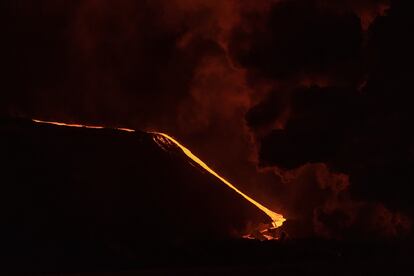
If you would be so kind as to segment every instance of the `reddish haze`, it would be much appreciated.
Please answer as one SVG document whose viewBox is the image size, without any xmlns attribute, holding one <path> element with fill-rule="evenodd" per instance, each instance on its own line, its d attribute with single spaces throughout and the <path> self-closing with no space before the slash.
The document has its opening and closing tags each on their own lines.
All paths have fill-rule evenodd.
<svg viewBox="0 0 414 276">
<path fill-rule="evenodd" d="M 387 91 L 406 91 L 410 83 L 398 76 L 405 76 L 406 69 L 392 63 L 394 52 L 410 57 L 409 43 L 404 40 L 406 22 L 394 18 L 408 9 L 400 1 L 374 0 L 357 1 L 351 0 L 325 1 L 320 0 L 268 1 L 219 0 L 125 1 L 86 0 L 82 1 L 54 0 L 28 1 L 5 1 L 7 29 L 3 50 L 7 55 L 4 62 L 8 68 L 0 103 L 1 114 L 66 122 L 87 122 L 92 125 L 127 126 L 138 129 L 158 129 L 172 134 L 227 177 L 244 184 L 242 190 L 252 195 L 271 209 L 280 210 L 296 219 L 291 231 L 306 229 L 298 234 L 340 238 L 373 231 L 378 236 L 392 236 L 408 230 L 408 217 L 413 211 L 404 200 L 388 193 L 386 182 L 394 175 L 404 176 L 412 155 L 391 155 L 392 149 L 400 146 L 375 122 L 382 120 L 395 127 L 389 131 L 405 136 L 405 113 L 403 96 L 388 97 Z M 362 151 L 373 137 L 387 137 L 377 143 L 375 154 Z M 394 39 L 407 47 L 402 50 L 388 43 Z M 387 106 L 391 98 L 400 99 L 391 109 Z M 401 147 L 401 152 L 407 152 L 412 145 L 408 142 Z M 377 170 L 390 172 L 383 177 L 376 174 Z M 392 110 L 379 119 L 383 110 Z M 387 68 L 401 68 L 391 72 Z"/>
</svg>

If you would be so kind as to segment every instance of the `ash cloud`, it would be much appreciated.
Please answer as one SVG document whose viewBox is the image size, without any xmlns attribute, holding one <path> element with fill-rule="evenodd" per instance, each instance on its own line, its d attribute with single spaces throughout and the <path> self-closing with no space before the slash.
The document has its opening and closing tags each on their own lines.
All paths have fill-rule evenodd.
<svg viewBox="0 0 414 276">
<path fill-rule="evenodd" d="M 237 49 L 237 39 L 244 36 L 237 33 L 235 45 L 236 59 L 252 71 L 253 84 L 265 80 L 284 84 L 275 86 L 261 102 L 250 109 L 246 116 L 246 121 L 255 135 L 258 146 L 258 161 L 263 168 L 272 168 L 286 183 L 285 192 L 295 194 L 294 198 L 287 196 L 286 201 L 303 202 L 306 206 L 308 223 L 313 225 L 313 234 L 332 237 L 372 237 L 399 236 L 410 231 L 409 217 L 413 215 L 410 193 L 413 178 L 411 172 L 414 164 L 412 127 L 409 122 L 413 115 L 410 105 L 412 82 L 409 77 L 413 59 L 412 44 L 407 35 L 413 23 L 407 12 L 410 4 L 402 1 L 393 1 L 386 15 L 376 17 L 369 26 L 365 26 L 361 16 L 357 17 L 359 9 L 339 13 L 319 7 L 316 1 L 287 1 L 274 6 L 266 26 L 267 32 L 247 33 L 247 40 L 254 42 L 246 48 Z M 349 187 L 339 194 L 347 194 L 347 199 L 338 200 L 338 193 L 320 186 L 320 182 L 312 179 L 312 174 L 319 174 L 322 170 L 334 175 L 346 175 L 349 179 Z M 301 214 L 306 214 L 303 208 L 289 207 L 293 217 L 300 216 L 303 224 L 306 220 Z M 306 188 L 310 184 L 319 194 L 312 193 Z M 310 165 L 323 163 L 325 167 Z"/>
<path fill-rule="evenodd" d="M 284 1 L 275 5 L 271 10 L 267 21 L 262 31 L 247 32 L 242 29 L 235 31 L 231 46 L 234 55 L 241 65 L 255 71 L 261 76 L 276 79 L 287 79 L 299 73 L 305 74 L 310 73 L 314 74 L 329 73 L 334 69 L 341 73 L 348 65 L 357 61 L 361 42 L 361 31 L 359 18 L 353 13 L 336 14 L 322 9 L 313 1 Z"/>
</svg>

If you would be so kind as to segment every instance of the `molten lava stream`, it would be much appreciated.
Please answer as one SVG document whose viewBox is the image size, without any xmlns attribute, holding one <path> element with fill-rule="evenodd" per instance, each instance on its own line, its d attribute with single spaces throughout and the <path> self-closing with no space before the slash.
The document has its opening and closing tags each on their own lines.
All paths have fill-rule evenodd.
<svg viewBox="0 0 414 276">
<path fill-rule="evenodd" d="M 186 156 L 187 156 L 201 167 L 221 181 L 223 183 L 254 205 L 267 215 L 272 221 L 272 226 L 275 228 L 280 227 L 286 219 L 282 215 L 275 212 L 269 209 L 253 199 L 242 192 L 227 180 L 221 176 L 195 155 L 187 148 L 181 144 L 176 140 L 172 137 L 164 133 L 156 132 L 148 132 L 154 135 L 154 141 L 164 149 L 163 145 L 168 145 L 173 144 L 180 148 Z M 102 129 L 107 128 L 102 126 L 91 126 L 79 124 L 68 124 L 60 122 L 47 121 L 37 120 L 33 119 L 32 121 L 36 123 L 47 124 L 69 127 L 83 128 L 96 129 Z M 131 132 L 135 132 L 135 130 L 126 128 L 114 128 L 119 131 Z"/>
<path fill-rule="evenodd" d="M 151 132 L 157 136 L 156 142 L 165 144 L 172 143 L 179 147 L 189 158 L 195 162 L 204 169 L 217 178 L 223 183 L 232 189 L 253 204 L 271 218 L 273 227 L 277 228 L 281 226 L 286 219 L 282 215 L 272 211 L 248 196 L 242 192 L 227 180 L 221 176 L 195 155 L 187 148 L 181 144 L 176 140 L 170 136 L 166 134 L 157 132 Z"/>
</svg>

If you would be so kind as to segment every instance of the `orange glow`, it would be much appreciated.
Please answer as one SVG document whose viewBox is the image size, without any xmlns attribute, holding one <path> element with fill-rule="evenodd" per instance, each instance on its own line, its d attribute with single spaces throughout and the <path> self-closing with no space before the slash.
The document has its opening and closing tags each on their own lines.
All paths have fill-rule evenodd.
<svg viewBox="0 0 414 276">
<path fill-rule="evenodd" d="M 157 143 L 161 142 L 162 144 L 172 143 L 179 147 L 188 157 L 199 165 L 204 169 L 217 178 L 240 195 L 253 204 L 258 208 L 265 213 L 271 218 L 273 227 L 280 227 L 286 219 L 282 215 L 272 211 L 248 196 L 235 187 L 235 186 L 228 181 L 217 173 L 206 164 L 200 159 L 196 156 L 188 149 L 182 145 L 176 140 L 170 136 L 166 134 L 157 132 L 151 132 L 157 136 L 154 138 Z"/>
<path fill-rule="evenodd" d="M 44 121 L 33 119 L 32 121 L 37 123 L 50 124 L 60 126 L 74 127 L 79 128 L 83 128 L 98 129 L 102 129 L 105 127 L 99 126 L 90 126 L 78 124 L 68 124 L 59 122 L 45 121 Z"/>
<path fill-rule="evenodd" d="M 34 122 L 44 124 L 48 124 L 60 126 L 71 127 L 81 128 L 94 129 L 104 129 L 108 127 L 100 126 L 94 126 L 78 124 L 71 124 L 59 122 L 49 121 L 45 121 L 34 119 L 31 120 Z M 112 128 L 120 131 L 131 132 L 135 132 L 135 130 L 126 128 Z"/>
<path fill-rule="evenodd" d="M 286 219 L 282 215 L 272 211 L 248 196 L 242 192 L 227 180 L 221 176 L 195 155 L 187 148 L 181 144 L 176 140 L 170 136 L 166 134 L 158 132 L 148 132 L 154 135 L 154 141 L 164 149 L 163 145 L 168 145 L 173 144 L 180 148 L 183 152 L 187 156 L 196 163 L 208 172 L 217 178 L 223 183 L 229 187 L 258 208 L 266 214 L 272 221 L 272 226 L 275 228 L 280 227 Z M 107 128 L 102 126 L 91 126 L 79 124 L 69 124 L 58 122 L 47 121 L 37 120 L 33 119 L 32 121 L 38 123 L 55 125 L 60 126 L 81 128 L 96 129 L 102 129 Z M 135 130 L 126 128 L 113 128 L 120 131 L 131 132 L 135 132 Z"/>
<path fill-rule="evenodd" d="M 126 128 L 116 128 L 117 130 L 129 132 L 135 132 L 135 130 Z"/>
</svg>

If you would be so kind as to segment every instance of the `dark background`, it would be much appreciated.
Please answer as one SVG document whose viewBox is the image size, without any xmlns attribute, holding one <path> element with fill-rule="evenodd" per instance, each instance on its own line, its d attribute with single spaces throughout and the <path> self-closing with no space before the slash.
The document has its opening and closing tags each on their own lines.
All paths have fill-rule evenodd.
<svg viewBox="0 0 414 276">
<path fill-rule="evenodd" d="M 178 0 L 169 1 L 27 0 L 1 1 L 1 36 L 2 74 L 0 101 L 0 115 L 9 118 L 36 118 L 46 120 L 163 130 L 178 138 L 244 190 L 288 218 L 286 229 L 292 237 L 318 237 L 340 239 L 385 239 L 411 235 L 411 221 L 414 211 L 411 192 L 414 151 L 413 138 L 412 79 L 413 67 L 412 18 L 410 1 L 352 0 L 230 1 Z"/>
</svg>

